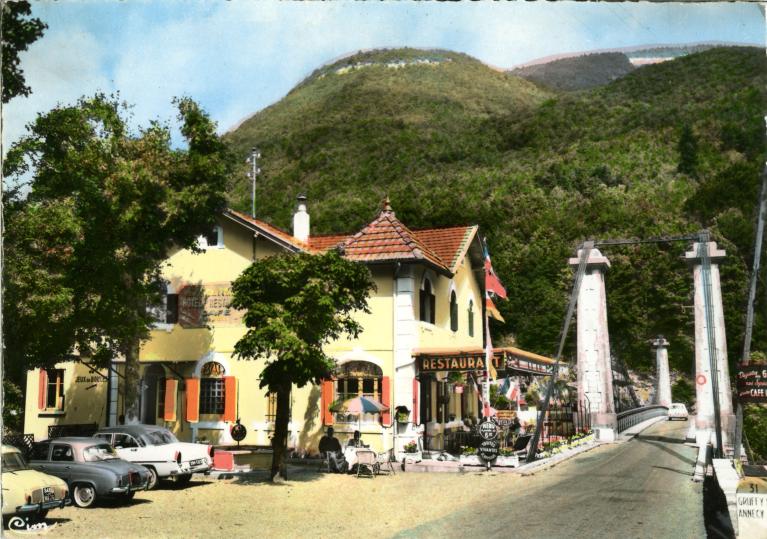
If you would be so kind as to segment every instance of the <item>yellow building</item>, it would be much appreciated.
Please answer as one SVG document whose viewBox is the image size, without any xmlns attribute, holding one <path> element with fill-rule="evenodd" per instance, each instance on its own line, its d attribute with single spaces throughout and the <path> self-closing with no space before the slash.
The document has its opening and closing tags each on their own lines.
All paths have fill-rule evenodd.
<svg viewBox="0 0 767 539">
<path fill-rule="evenodd" d="M 289 446 L 304 454 L 314 452 L 326 425 L 333 424 L 342 442 L 359 428 L 364 441 L 378 450 L 401 446 L 419 437 L 441 448 L 444 431 L 469 416 L 476 417 L 479 412 L 477 379 L 469 374 L 483 361 L 484 281 L 484 256 L 477 225 L 411 231 L 398 220 L 388 201 L 373 222 L 353 235 L 311 236 L 305 199 L 299 197 L 292 235 L 240 212 L 228 210 L 217 219 L 217 227 L 199 241 L 203 253 L 179 250 L 171 254 L 162 270 L 168 288 L 164 304 L 154 310 L 158 322 L 140 351 L 141 375 L 140 422 L 169 426 L 182 440 L 205 440 L 221 445 L 233 445 L 230 429 L 236 418 L 248 430 L 242 445 L 269 446 L 274 427 L 276 401 L 258 387 L 263 361 L 240 360 L 232 354 L 234 345 L 245 332 L 241 312 L 230 308 L 231 284 L 253 260 L 285 252 L 317 253 L 340 246 L 348 259 L 367 264 L 378 288 L 369 299 L 370 314 L 358 314 L 364 330 L 357 339 L 340 339 L 329 344 L 325 352 L 336 360 L 335 376 L 321 385 L 292 390 Z M 122 414 L 122 367 L 117 361 L 110 370 L 97 371 L 83 362 L 69 362 L 47 371 L 29 371 L 26 391 L 25 432 L 35 434 L 36 439 L 47 438 L 53 425 L 118 424 Z M 371 396 L 390 407 L 389 413 L 359 417 L 330 412 L 330 403 L 359 395 Z M 512 349 L 497 350 L 496 364 L 499 369 L 516 356 L 516 372 L 544 374 L 550 360 Z M 474 358 L 470 369 L 466 363 L 437 362 L 442 357 Z"/>
</svg>

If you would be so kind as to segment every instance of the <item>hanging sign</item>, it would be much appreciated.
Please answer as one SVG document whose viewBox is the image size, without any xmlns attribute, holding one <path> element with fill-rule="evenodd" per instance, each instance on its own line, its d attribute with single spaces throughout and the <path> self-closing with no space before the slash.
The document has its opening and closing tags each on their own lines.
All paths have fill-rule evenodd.
<svg viewBox="0 0 767 539">
<path fill-rule="evenodd" d="M 739 365 L 737 369 L 737 386 L 738 396 L 741 402 L 767 403 L 767 364 L 752 364 L 748 365 Z"/>
</svg>

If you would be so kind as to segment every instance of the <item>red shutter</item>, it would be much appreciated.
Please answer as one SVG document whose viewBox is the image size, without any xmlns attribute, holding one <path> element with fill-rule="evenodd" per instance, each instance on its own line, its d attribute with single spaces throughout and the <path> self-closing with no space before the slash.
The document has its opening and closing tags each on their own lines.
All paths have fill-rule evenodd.
<svg viewBox="0 0 767 539">
<path fill-rule="evenodd" d="M 419 425 L 419 401 L 418 397 L 419 387 L 419 381 L 414 378 L 413 381 L 413 421 L 414 425 Z"/>
<path fill-rule="evenodd" d="M 382 378 L 381 397 L 381 403 L 390 408 L 390 378 L 385 376 Z M 382 415 L 382 421 L 383 425 L 387 427 L 391 425 L 391 409 L 383 412 Z"/>
<path fill-rule="evenodd" d="M 186 420 L 191 423 L 197 423 L 199 420 L 199 408 L 200 386 L 200 378 L 187 378 L 185 382 L 186 392 Z"/>
<path fill-rule="evenodd" d="M 178 385 L 178 381 L 169 377 L 166 381 L 166 386 L 164 406 L 164 415 L 163 419 L 166 421 L 176 421 L 177 390 Z"/>
<path fill-rule="evenodd" d="M 39 369 L 39 380 L 38 407 L 41 411 L 46 409 L 47 393 L 47 373 L 45 369 Z"/>
<path fill-rule="evenodd" d="M 321 411 L 322 423 L 326 426 L 334 424 L 333 415 L 329 408 L 333 401 L 333 380 L 323 380 L 321 387 Z"/>
<path fill-rule="evenodd" d="M 237 379 L 233 376 L 224 376 L 224 388 L 225 400 L 223 421 L 228 422 L 235 422 L 237 413 L 236 405 L 237 401 Z"/>
</svg>

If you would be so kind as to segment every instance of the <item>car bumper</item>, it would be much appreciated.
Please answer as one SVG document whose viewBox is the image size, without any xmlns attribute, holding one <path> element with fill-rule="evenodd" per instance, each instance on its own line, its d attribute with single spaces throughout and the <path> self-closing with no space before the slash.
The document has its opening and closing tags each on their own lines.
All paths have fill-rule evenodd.
<svg viewBox="0 0 767 539">
<path fill-rule="evenodd" d="M 212 468 L 211 464 L 205 464 L 193 466 L 189 466 L 188 464 L 183 464 L 175 470 L 170 471 L 172 476 L 179 475 L 186 475 L 196 473 L 204 473 L 208 471 Z"/>
<path fill-rule="evenodd" d="M 146 490 L 148 486 L 148 480 L 138 485 L 121 486 L 115 487 L 110 490 L 110 493 L 115 494 L 127 494 L 135 491 Z"/>
<path fill-rule="evenodd" d="M 63 508 L 67 505 L 71 505 L 71 501 L 69 497 L 66 497 L 60 500 L 52 500 L 44 502 L 27 504 L 16 507 L 16 514 L 36 513 L 54 508 Z"/>
</svg>

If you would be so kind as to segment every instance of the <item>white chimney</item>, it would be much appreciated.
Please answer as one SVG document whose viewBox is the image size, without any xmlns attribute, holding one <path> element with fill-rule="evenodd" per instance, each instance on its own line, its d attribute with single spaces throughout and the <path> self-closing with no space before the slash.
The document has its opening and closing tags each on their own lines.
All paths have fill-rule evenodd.
<svg viewBox="0 0 767 539">
<path fill-rule="evenodd" d="M 293 217 L 293 236 L 297 239 L 304 242 L 308 242 L 310 231 L 310 215 L 307 213 L 306 204 L 307 197 L 301 193 L 297 198 L 298 203 L 296 212 Z"/>
</svg>

